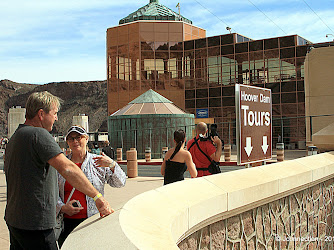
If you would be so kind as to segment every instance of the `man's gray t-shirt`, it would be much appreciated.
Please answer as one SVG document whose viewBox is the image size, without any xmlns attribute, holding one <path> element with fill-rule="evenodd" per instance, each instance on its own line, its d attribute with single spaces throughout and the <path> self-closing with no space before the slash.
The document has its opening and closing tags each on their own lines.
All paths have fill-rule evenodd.
<svg viewBox="0 0 334 250">
<path fill-rule="evenodd" d="M 10 226 L 27 230 L 41 230 L 50 229 L 55 226 L 56 210 L 56 206 L 59 193 L 57 182 L 57 171 L 46 162 L 62 152 L 62 151 L 54 139 L 46 129 L 42 128 L 24 125 L 21 124 L 11 138 L 7 146 L 5 164 L 4 168 L 6 176 L 7 188 L 7 203 L 5 213 L 5 220 Z"/>
</svg>

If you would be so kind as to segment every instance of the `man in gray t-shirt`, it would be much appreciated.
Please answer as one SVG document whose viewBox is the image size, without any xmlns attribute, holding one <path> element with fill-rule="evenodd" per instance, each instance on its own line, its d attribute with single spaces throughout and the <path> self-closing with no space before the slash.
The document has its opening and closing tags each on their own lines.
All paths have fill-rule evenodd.
<svg viewBox="0 0 334 250">
<path fill-rule="evenodd" d="M 58 196 L 56 170 L 49 165 L 47 161 L 62 152 L 60 148 L 48 131 L 43 128 L 35 127 L 21 124 L 11 138 L 6 151 L 6 162 L 11 163 L 10 166 L 6 164 L 5 169 L 6 177 L 9 181 L 7 187 L 8 191 L 6 212 L 5 213 L 5 219 L 8 224 L 17 228 L 29 230 L 41 230 L 53 228 L 55 224 L 56 207 Z M 18 214 L 17 212 L 20 208 L 24 208 L 22 212 Z M 10 181 L 15 179 L 20 181 Z"/>
<path fill-rule="evenodd" d="M 57 114 L 60 104 L 59 99 L 46 91 L 44 92 L 37 92 L 30 95 L 26 104 L 26 119 L 25 123 L 20 125 L 11 138 L 6 149 L 6 159 L 4 168 L 6 176 L 7 188 L 7 203 L 5 213 L 5 220 L 9 229 L 11 249 L 58 249 L 54 232 L 56 213 L 56 204 L 59 194 L 57 180 L 56 170 L 74 187 L 88 196 L 93 198 L 102 217 L 113 212 L 108 203 L 104 198 L 92 185 L 80 169 L 71 161 L 64 156 L 61 149 L 49 133 L 52 129 L 54 122 L 58 119 Z"/>
</svg>

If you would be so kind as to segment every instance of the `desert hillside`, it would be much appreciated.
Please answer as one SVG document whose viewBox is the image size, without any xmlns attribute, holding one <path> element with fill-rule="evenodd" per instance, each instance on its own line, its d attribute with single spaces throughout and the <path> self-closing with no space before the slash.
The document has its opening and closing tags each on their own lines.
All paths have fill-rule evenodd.
<svg viewBox="0 0 334 250">
<path fill-rule="evenodd" d="M 10 107 L 17 106 L 24 107 L 28 96 L 33 92 L 46 90 L 62 99 L 63 103 L 59 112 L 58 119 L 54 126 L 53 132 L 58 133 L 64 133 L 71 124 L 73 115 L 86 114 L 89 118 L 89 126 L 90 132 L 99 131 L 107 131 L 107 90 L 106 81 L 71 82 L 57 82 L 40 85 L 18 83 L 8 80 L 0 80 L 0 136 L 7 136 L 7 129 L 8 111 Z"/>
</svg>

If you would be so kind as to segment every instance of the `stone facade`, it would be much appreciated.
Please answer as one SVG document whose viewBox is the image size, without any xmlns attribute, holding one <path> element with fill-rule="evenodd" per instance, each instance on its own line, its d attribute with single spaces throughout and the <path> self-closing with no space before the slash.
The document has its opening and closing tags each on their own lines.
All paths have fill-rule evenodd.
<svg viewBox="0 0 334 250">
<path fill-rule="evenodd" d="M 178 244 L 179 249 L 268 249 L 333 249 L 333 211 L 334 179 L 331 179 L 301 191 L 234 216 L 207 226 L 189 236 Z"/>
</svg>

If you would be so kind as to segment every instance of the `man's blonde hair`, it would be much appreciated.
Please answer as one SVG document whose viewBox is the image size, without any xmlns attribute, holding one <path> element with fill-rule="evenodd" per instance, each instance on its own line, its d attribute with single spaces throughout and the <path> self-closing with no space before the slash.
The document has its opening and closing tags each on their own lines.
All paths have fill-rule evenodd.
<svg viewBox="0 0 334 250">
<path fill-rule="evenodd" d="M 62 101 L 61 99 L 53 95 L 47 91 L 42 91 L 44 92 L 35 92 L 30 95 L 26 103 L 26 119 L 33 119 L 36 115 L 40 109 L 43 109 L 48 114 L 53 107 L 54 104 L 59 110 Z"/>
</svg>

